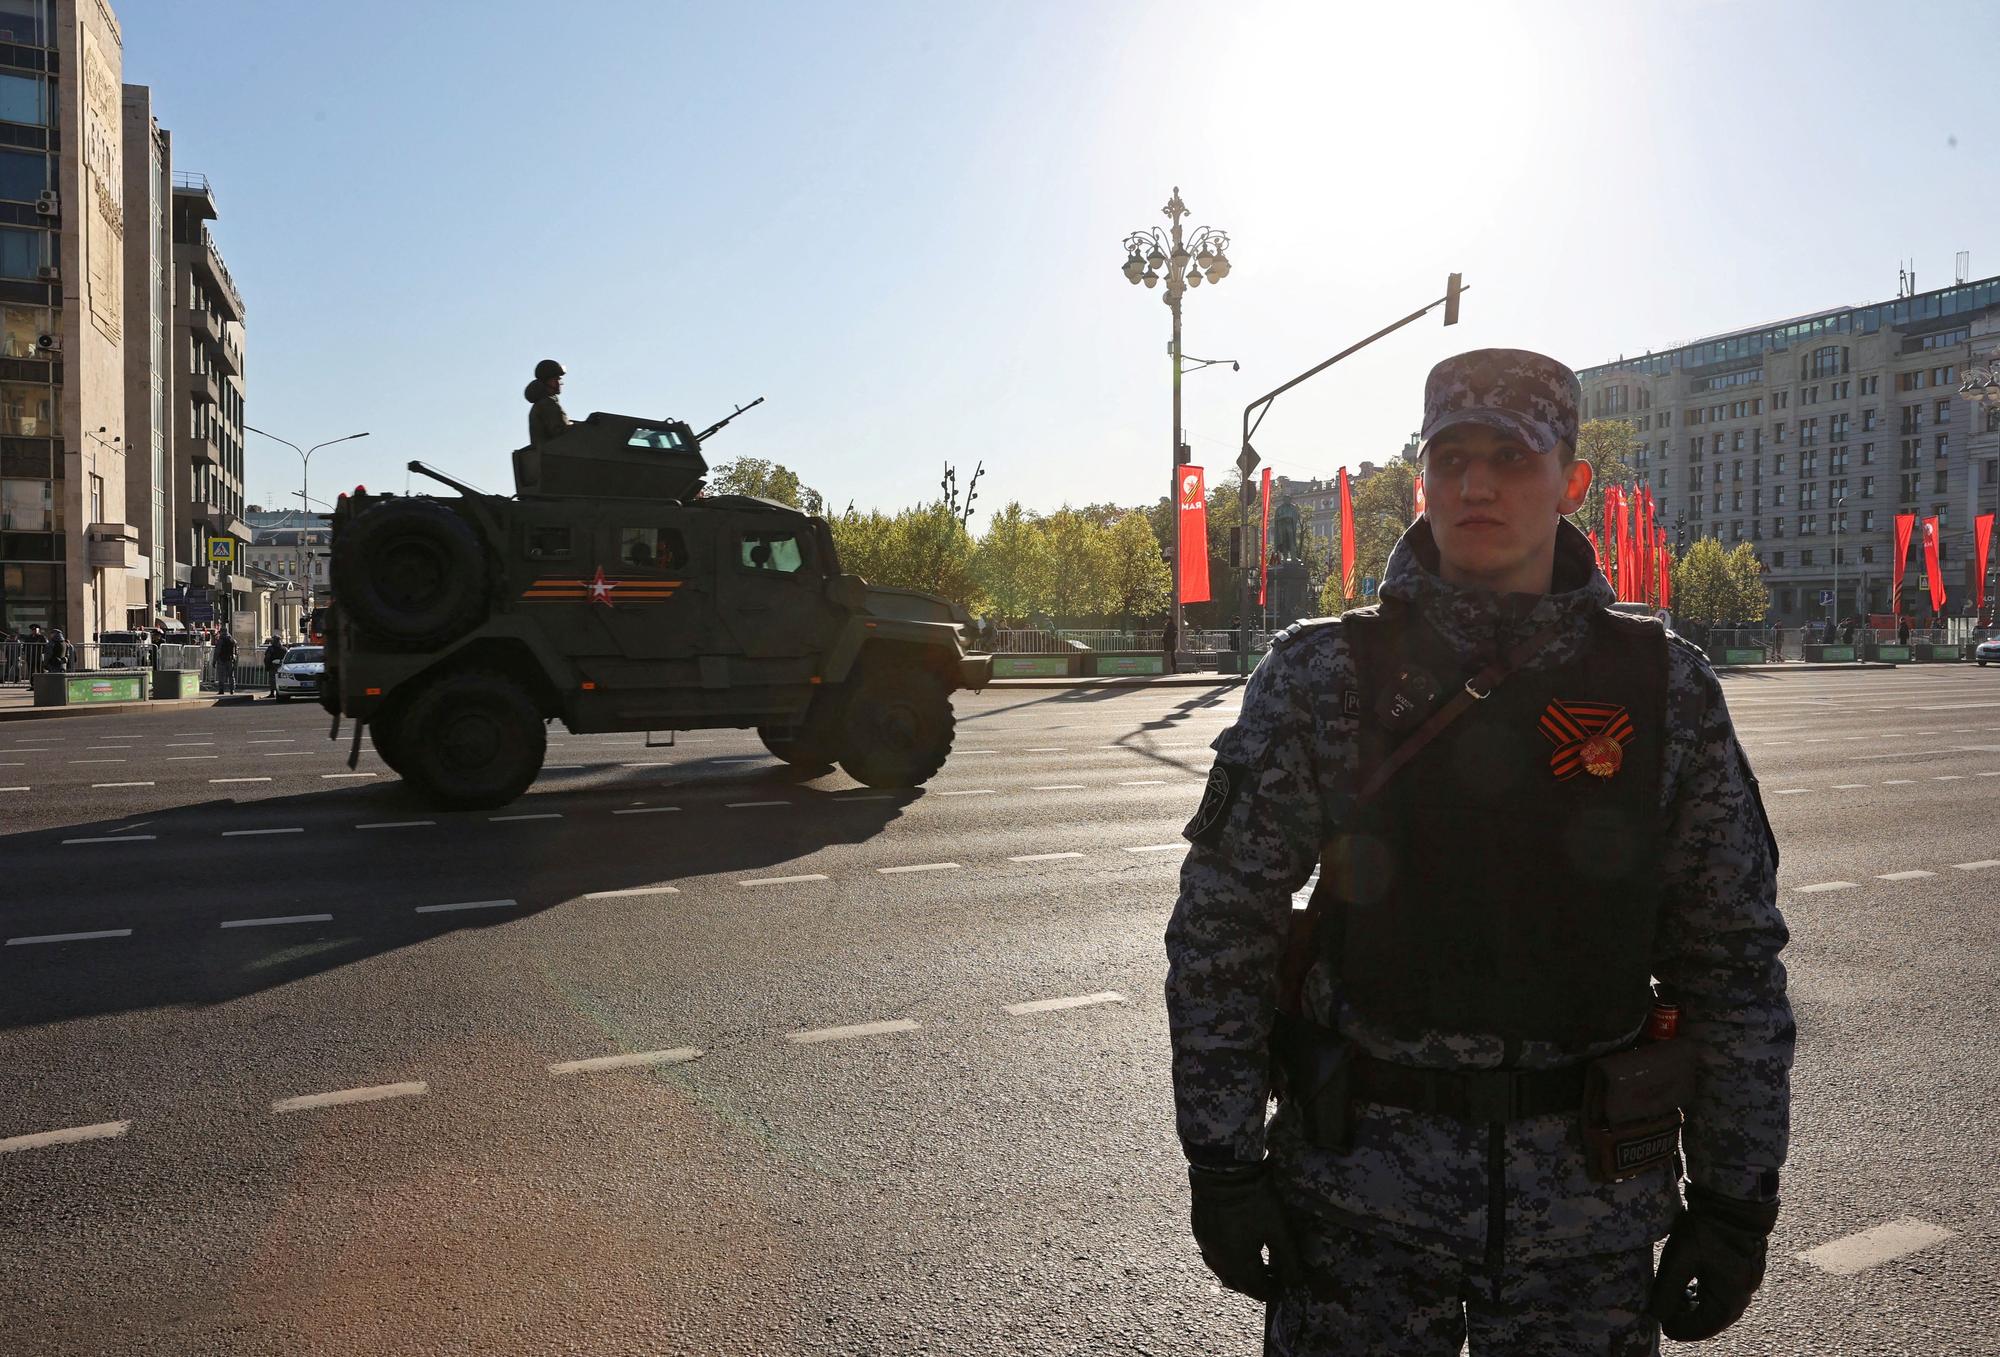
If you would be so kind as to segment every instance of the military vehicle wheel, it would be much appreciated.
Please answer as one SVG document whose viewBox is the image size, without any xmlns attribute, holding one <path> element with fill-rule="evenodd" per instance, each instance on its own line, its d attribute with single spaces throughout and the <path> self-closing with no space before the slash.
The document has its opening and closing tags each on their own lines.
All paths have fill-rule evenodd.
<svg viewBox="0 0 2000 1357">
<path fill-rule="evenodd" d="M 423 499 L 401 499 L 382 502 L 344 526 L 334 543 L 332 565 L 334 587 L 342 607 L 359 627 L 385 640 L 415 647 L 443 645 L 479 623 L 485 615 L 487 567 L 481 547 L 471 527 L 447 506 Z"/>
<path fill-rule="evenodd" d="M 402 715 L 390 740 L 402 773 L 426 798 L 447 809 L 489 809 L 516 799 L 530 786 L 541 767 L 546 753 L 546 724 L 521 685 L 493 672 L 466 671 L 444 675 L 420 690 Z"/>
<path fill-rule="evenodd" d="M 833 732 L 816 729 L 810 721 L 798 726 L 759 726 L 756 733 L 768 751 L 789 765 L 805 768 L 829 768 L 837 761 L 833 749 Z"/>
<path fill-rule="evenodd" d="M 393 711 L 379 714 L 369 722 L 367 727 L 373 747 L 385 765 L 400 775 L 402 771 L 399 716 Z"/>
<path fill-rule="evenodd" d="M 839 763 L 849 775 L 869 786 L 893 788 L 918 787 L 938 771 L 950 752 L 956 723 L 946 688 L 932 675 L 920 669 L 877 665 L 864 667 L 847 701 Z"/>
</svg>

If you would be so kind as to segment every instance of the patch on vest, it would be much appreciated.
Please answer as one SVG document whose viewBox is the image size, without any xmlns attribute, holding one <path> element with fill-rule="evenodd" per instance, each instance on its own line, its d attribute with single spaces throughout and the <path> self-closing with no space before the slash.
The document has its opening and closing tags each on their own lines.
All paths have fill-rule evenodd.
<svg viewBox="0 0 2000 1357">
<path fill-rule="evenodd" d="M 1183 831 L 1183 837 L 1194 843 L 1212 844 L 1216 839 L 1248 770 L 1244 766 L 1228 764 L 1219 761 L 1213 765 L 1207 778 L 1202 799 L 1194 815 Z"/>
<path fill-rule="evenodd" d="M 1626 708 L 1609 704 L 1551 700 L 1539 721 L 1542 731 L 1556 747 L 1550 758 L 1551 770 L 1557 780 L 1568 780 L 1582 771 L 1603 779 L 1614 775 L 1622 765 L 1624 745 L 1629 744 L 1637 733 Z"/>
</svg>

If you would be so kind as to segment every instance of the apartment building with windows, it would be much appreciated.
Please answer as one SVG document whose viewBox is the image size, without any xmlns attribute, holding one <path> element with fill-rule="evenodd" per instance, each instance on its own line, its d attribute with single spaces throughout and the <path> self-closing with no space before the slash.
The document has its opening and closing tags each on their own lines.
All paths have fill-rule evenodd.
<svg viewBox="0 0 2000 1357">
<path fill-rule="evenodd" d="M 175 170 L 172 179 L 171 226 L 175 301 L 170 375 L 174 426 L 176 492 L 187 513 L 187 536 L 194 585 L 209 589 L 219 611 L 241 612 L 249 607 L 251 586 L 243 553 L 253 534 L 244 517 L 244 309 L 241 297 L 206 224 L 217 217 L 216 197 L 205 175 Z"/>
<path fill-rule="evenodd" d="M 1959 398 L 1966 370 L 2000 348 L 2000 276 L 1863 306 L 1844 307 L 1737 331 L 1581 370 L 1585 418 L 1622 418 L 1634 431 L 1632 463 L 1661 506 L 1664 523 L 1686 542 L 1714 536 L 1726 549 L 1747 540 L 1765 564 L 1774 619 L 1787 622 L 1890 611 L 1894 516 L 1938 517 L 1947 613 L 1957 614 L 1974 595 L 1973 515 L 2000 508 L 2000 412 Z M 1903 588 L 1905 608 L 1920 616 L 1929 612 L 1919 534 L 1914 534 Z"/>
</svg>

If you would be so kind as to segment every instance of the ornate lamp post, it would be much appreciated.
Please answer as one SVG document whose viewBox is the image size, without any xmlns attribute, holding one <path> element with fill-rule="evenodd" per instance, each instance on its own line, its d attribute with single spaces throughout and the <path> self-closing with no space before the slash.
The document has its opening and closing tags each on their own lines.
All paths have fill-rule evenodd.
<svg viewBox="0 0 2000 1357">
<path fill-rule="evenodd" d="M 1155 227 L 1129 234 L 1123 242 L 1128 254 L 1122 270 L 1129 283 L 1154 288 L 1165 282 L 1164 300 L 1173 315 L 1169 350 L 1172 361 L 1172 420 L 1170 458 L 1170 522 L 1177 532 L 1182 437 L 1181 394 L 1183 363 L 1181 348 L 1182 299 L 1186 291 L 1206 281 L 1213 285 L 1225 279 L 1232 267 L 1226 253 L 1231 242 L 1225 231 L 1203 226 L 1186 235 L 1181 221 L 1189 215 L 1176 187 L 1163 213 L 1171 225 L 1167 230 Z M 1182 635 L 1182 562 L 1177 539 L 1172 558 L 1172 589 L 1167 636 L 1163 637 L 1164 667 L 1171 672 L 1175 666 L 1174 653 Z"/>
</svg>

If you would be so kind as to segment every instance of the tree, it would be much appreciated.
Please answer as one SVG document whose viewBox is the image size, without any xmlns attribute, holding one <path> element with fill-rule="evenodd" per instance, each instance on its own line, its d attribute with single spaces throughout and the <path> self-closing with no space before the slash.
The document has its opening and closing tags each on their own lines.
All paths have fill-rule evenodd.
<svg viewBox="0 0 2000 1357">
<path fill-rule="evenodd" d="M 974 583 L 986 606 L 998 618 L 1020 621 L 1046 608 L 1053 565 L 1047 537 L 1040 521 L 1015 501 L 989 520 L 987 531 L 974 550 L 971 566 Z M 1150 528 L 1146 535 L 1151 546 Z"/>
<path fill-rule="evenodd" d="M 798 475 L 782 465 L 761 458 L 741 457 L 712 468 L 708 480 L 708 493 L 745 495 L 775 500 L 810 513 L 824 513 L 824 501 L 819 492 L 803 485 Z"/>
<path fill-rule="evenodd" d="M 1362 580 L 1371 577 L 1379 580 L 1384 576 L 1390 552 L 1414 519 L 1414 481 L 1418 470 L 1415 464 L 1399 459 L 1389 462 L 1352 491 L 1356 545 L 1355 568 L 1356 602 L 1363 602 Z M 1338 575 L 1338 543 L 1336 539 L 1334 574 Z"/>
<path fill-rule="evenodd" d="M 1612 485 L 1630 485 L 1641 479 L 1630 463 L 1635 444 L 1631 424 L 1619 419 L 1598 419 L 1584 422 L 1579 429 L 1577 445 L 1578 458 L 1589 463 L 1593 470 L 1592 484 L 1584 503 L 1573 517 L 1576 525 L 1587 532 L 1602 530 L 1605 490 Z"/>
<path fill-rule="evenodd" d="M 1117 601 L 1113 589 L 1114 555 L 1108 531 L 1082 512 L 1065 508 L 1048 517 L 1043 523 L 1052 563 L 1045 609 L 1058 618 L 1099 617 L 1114 611 Z"/>
<path fill-rule="evenodd" d="M 1742 600 L 1737 582 L 1732 576 L 1729 559 L 1715 538 L 1703 536 L 1673 566 L 1673 609 L 1678 619 L 1710 626 L 1734 619 Z"/>
<path fill-rule="evenodd" d="M 1128 617 L 1155 617 L 1165 610 L 1171 591 L 1171 575 L 1164 561 L 1152 526 L 1144 513 L 1128 509 L 1111 526 L 1107 538 L 1110 554 L 1112 611 Z"/>
<path fill-rule="evenodd" d="M 1769 601 L 1768 589 L 1763 582 L 1763 566 L 1749 541 L 1741 541 L 1728 555 L 1725 562 L 1733 598 L 1732 619 L 1747 622 L 1761 622 L 1767 614 Z"/>
</svg>

